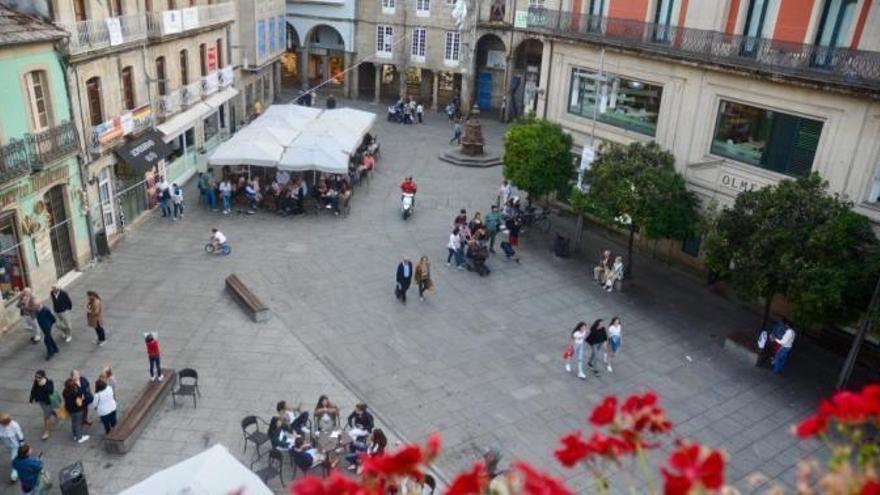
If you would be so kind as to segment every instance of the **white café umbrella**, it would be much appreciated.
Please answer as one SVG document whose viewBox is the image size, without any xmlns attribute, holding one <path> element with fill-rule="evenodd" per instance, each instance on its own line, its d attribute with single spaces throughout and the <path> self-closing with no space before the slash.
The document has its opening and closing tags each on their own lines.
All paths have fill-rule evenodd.
<svg viewBox="0 0 880 495">
<path fill-rule="evenodd" d="M 214 166 L 228 166 L 247 165 L 269 167 L 276 167 L 284 149 L 273 137 L 263 130 L 248 126 L 236 133 L 228 140 L 220 144 L 208 159 L 208 164 Z"/>
<path fill-rule="evenodd" d="M 305 171 L 314 170 L 327 173 L 344 174 L 348 173 L 349 154 L 343 150 L 338 140 L 331 135 L 307 132 L 299 135 L 284 152 L 278 164 L 278 168 L 293 171 Z"/>
<path fill-rule="evenodd" d="M 119 495 L 228 495 L 233 492 L 243 495 L 273 495 L 272 491 L 251 471 L 243 465 L 221 444 L 217 444 L 198 454 L 168 468 L 158 472 L 146 479 L 122 491 Z"/>
<path fill-rule="evenodd" d="M 264 133 L 278 144 L 285 148 L 290 145 L 293 140 L 300 134 L 301 130 L 295 127 L 289 125 L 287 121 L 281 117 L 276 115 L 262 116 L 251 123 L 252 127 Z"/>
<path fill-rule="evenodd" d="M 375 123 L 376 117 L 375 113 L 348 108 L 325 110 L 308 129 L 312 131 L 331 132 L 335 135 L 342 136 L 346 152 L 353 152 L 361 142 L 363 138 Z"/>
<path fill-rule="evenodd" d="M 282 119 L 288 126 L 301 131 L 321 115 L 324 111 L 320 108 L 316 108 L 290 104 L 277 104 L 271 106 L 265 110 L 263 114 L 254 121 L 255 123 L 260 121 L 261 119 L 278 118 Z"/>
</svg>

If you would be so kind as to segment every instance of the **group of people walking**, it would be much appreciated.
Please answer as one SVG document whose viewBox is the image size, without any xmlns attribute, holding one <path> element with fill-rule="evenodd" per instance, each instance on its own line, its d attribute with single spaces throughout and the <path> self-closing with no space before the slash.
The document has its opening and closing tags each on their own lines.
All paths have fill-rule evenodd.
<svg viewBox="0 0 880 495">
<path fill-rule="evenodd" d="M 571 332 L 570 339 L 563 352 L 563 358 L 566 372 L 572 372 L 571 362 L 575 359 L 577 366 L 577 377 L 583 379 L 587 378 L 583 367 L 586 350 L 589 346 L 589 357 L 587 363 L 588 369 L 595 375 L 599 375 L 603 363 L 609 373 L 613 372 L 613 365 L 614 359 L 621 347 L 622 323 L 620 317 L 614 316 L 606 328 L 602 319 L 595 320 L 593 324 L 589 326 L 583 321 L 579 322 Z M 602 364 L 598 362 L 601 358 Z"/>
<path fill-rule="evenodd" d="M 60 350 L 53 336 L 53 330 L 59 330 L 64 341 L 68 343 L 72 341 L 72 325 L 70 316 L 73 306 L 71 299 L 68 293 L 55 284 L 50 291 L 51 309 L 35 297 L 30 288 L 24 288 L 20 294 L 17 306 L 21 317 L 23 328 L 30 333 L 33 345 L 43 340 L 47 353 L 46 360 L 52 359 Z M 88 326 L 94 329 L 97 338 L 95 343 L 99 346 L 103 346 L 106 340 L 106 333 L 103 327 L 103 305 L 101 299 L 95 291 L 87 291 L 87 302 L 85 307 Z"/>
<path fill-rule="evenodd" d="M 405 305 L 407 300 L 406 295 L 414 279 L 418 288 L 420 301 L 425 301 L 425 292 L 434 292 L 434 284 L 431 275 L 431 269 L 429 260 L 427 256 L 422 256 L 417 264 L 414 268 L 412 261 L 405 255 L 398 265 L 396 271 L 395 297 Z"/>
</svg>

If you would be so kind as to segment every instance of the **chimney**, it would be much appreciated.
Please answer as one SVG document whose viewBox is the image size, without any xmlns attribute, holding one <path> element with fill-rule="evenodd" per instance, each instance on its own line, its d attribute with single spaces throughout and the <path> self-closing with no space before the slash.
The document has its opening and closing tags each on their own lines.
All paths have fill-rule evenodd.
<svg viewBox="0 0 880 495">
<path fill-rule="evenodd" d="M 0 0 L 0 4 L 10 9 L 23 14 L 37 17 L 48 22 L 52 22 L 48 0 Z"/>
</svg>

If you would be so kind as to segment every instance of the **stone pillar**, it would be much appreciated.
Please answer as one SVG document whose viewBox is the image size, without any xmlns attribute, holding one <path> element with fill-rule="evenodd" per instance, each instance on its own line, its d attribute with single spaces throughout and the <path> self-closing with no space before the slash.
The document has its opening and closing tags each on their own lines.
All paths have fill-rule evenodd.
<svg viewBox="0 0 880 495">
<path fill-rule="evenodd" d="M 359 66 L 354 66 L 356 67 L 351 67 L 350 71 L 346 73 L 351 82 L 350 87 L 351 94 L 351 98 L 355 99 L 359 99 Z M 356 59 L 355 55 L 352 52 L 352 60 Z"/>
<path fill-rule="evenodd" d="M 536 117 L 546 118 L 548 101 L 548 92 L 550 84 L 550 75 L 551 55 L 552 51 L 550 48 L 552 41 L 548 39 L 543 40 L 541 66 L 539 76 L 539 85 L 538 83 L 539 92 L 537 96 Z"/>
<path fill-rule="evenodd" d="M 382 63 L 375 63 L 375 74 L 374 103 L 378 104 L 380 100 L 381 88 L 381 73 Z"/>
<path fill-rule="evenodd" d="M 433 78 L 432 94 L 432 98 L 431 111 L 438 111 L 438 105 L 439 83 L 439 72 L 435 70 L 433 72 L 432 70 Z"/>
<path fill-rule="evenodd" d="M 352 83 L 352 72 L 356 72 L 356 70 L 348 72 L 344 72 L 343 76 L 344 78 L 343 82 L 344 94 L 345 98 L 352 98 L 351 81 Z M 344 63 L 343 70 L 347 70 L 351 66 L 353 57 L 350 52 L 344 52 Z"/>
<path fill-rule="evenodd" d="M 405 67 L 398 71 L 399 83 L 399 98 L 404 99 L 407 95 L 407 84 L 406 80 L 408 69 L 408 67 Z"/>
<path fill-rule="evenodd" d="M 506 58 L 506 62 L 503 85 L 502 102 L 504 102 L 503 111 L 501 118 L 502 122 L 508 121 L 511 114 L 512 104 L 512 98 L 510 94 L 511 86 L 512 88 L 513 67 L 515 60 L 513 55 L 508 55 Z"/>
<path fill-rule="evenodd" d="M 309 89 L 308 74 L 308 62 L 309 56 L 307 47 L 303 46 L 298 50 L 299 62 L 299 71 L 300 87 L 304 90 Z"/>
<path fill-rule="evenodd" d="M 461 102 L 460 109 L 463 116 L 466 116 L 473 106 L 472 95 L 472 78 L 470 72 L 461 72 L 461 91 L 460 96 Z"/>
<path fill-rule="evenodd" d="M 321 55 L 321 71 L 319 84 L 320 84 L 330 79 L 330 58 L 329 54 Z"/>
</svg>

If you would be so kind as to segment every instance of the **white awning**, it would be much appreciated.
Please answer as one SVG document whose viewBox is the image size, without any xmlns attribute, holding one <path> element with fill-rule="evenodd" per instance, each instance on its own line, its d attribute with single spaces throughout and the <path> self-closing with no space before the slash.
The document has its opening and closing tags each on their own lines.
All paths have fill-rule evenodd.
<svg viewBox="0 0 880 495">
<path fill-rule="evenodd" d="M 203 102 L 214 109 L 216 109 L 239 93 L 237 89 L 231 87 L 212 95 Z"/>
<path fill-rule="evenodd" d="M 234 134 L 229 140 L 220 144 L 208 159 L 208 164 L 212 166 L 230 166 L 247 165 L 267 167 L 276 167 L 284 151 L 284 146 L 277 143 L 271 135 L 264 130 L 248 126 Z"/>
<path fill-rule="evenodd" d="M 211 107 L 202 102 L 194 105 L 185 111 L 174 116 L 156 127 L 163 135 L 163 141 L 169 142 L 187 130 L 209 114 L 214 112 L 214 108 Z"/>
<path fill-rule="evenodd" d="M 298 136 L 286 150 L 278 163 L 278 168 L 291 171 L 301 171 L 316 170 L 321 172 L 337 174 L 344 174 L 348 172 L 349 154 L 343 151 L 338 141 L 332 136 L 327 134 L 303 133 Z"/>
</svg>

